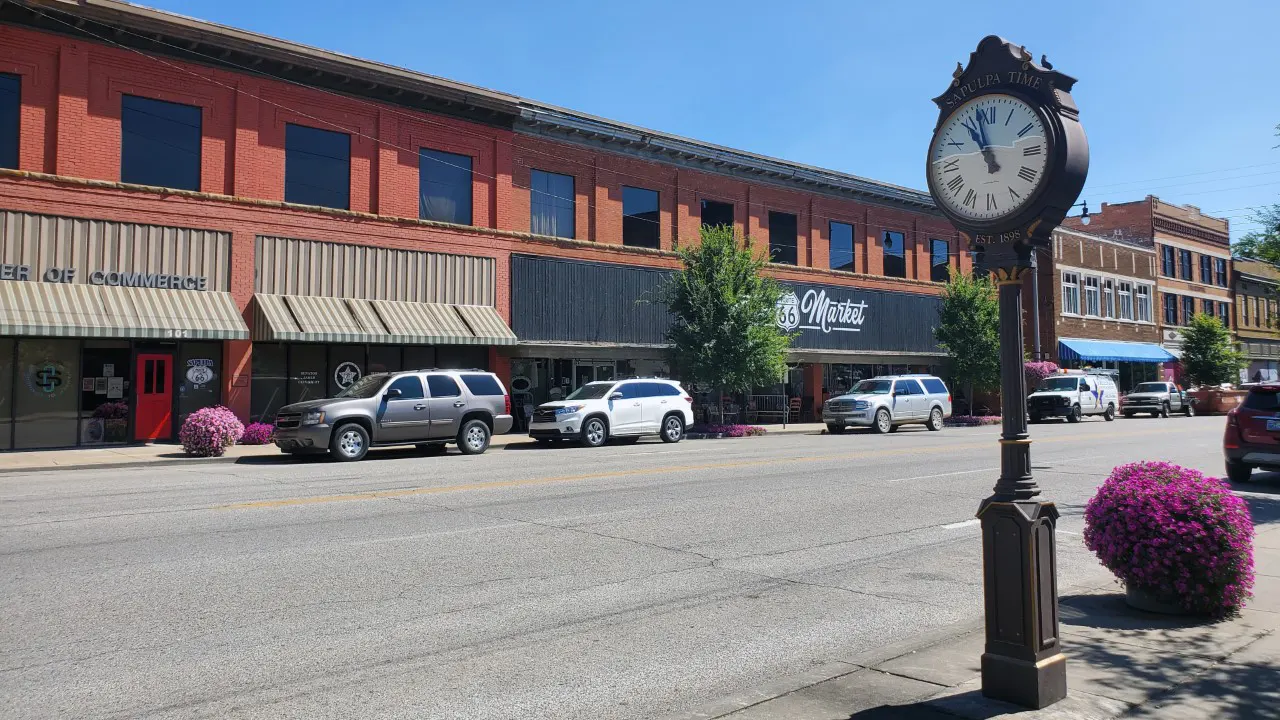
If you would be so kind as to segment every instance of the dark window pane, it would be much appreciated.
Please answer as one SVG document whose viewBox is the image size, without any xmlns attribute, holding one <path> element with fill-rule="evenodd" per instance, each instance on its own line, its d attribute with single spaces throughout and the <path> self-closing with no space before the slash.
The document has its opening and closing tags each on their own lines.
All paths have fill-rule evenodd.
<svg viewBox="0 0 1280 720">
<path fill-rule="evenodd" d="M 171 370 L 169 366 L 169 361 L 165 360 L 155 360 L 156 368 L 155 393 L 164 395 L 166 392 L 166 383 L 168 375 Z"/>
<path fill-rule="evenodd" d="M 464 370 L 488 370 L 488 348 L 481 346 L 437 346 L 436 367 L 441 369 Z"/>
<path fill-rule="evenodd" d="M 420 218 L 430 220 L 467 225 L 472 224 L 472 157 L 434 150 L 420 149 Z"/>
<path fill-rule="evenodd" d="M 367 369 L 369 373 L 388 372 L 397 372 L 403 369 L 401 361 L 401 347 L 392 345 L 371 345 L 368 349 L 368 365 Z M 413 366 L 407 369 L 418 369 Z"/>
<path fill-rule="evenodd" d="M 1200 258 L 1200 281 L 1205 284 L 1211 284 L 1213 280 L 1212 258 L 1208 256 L 1202 255 Z"/>
<path fill-rule="evenodd" d="M 575 235 L 575 201 L 574 178 L 570 176 L 536 170 L 531 171 L 530 195 L 531 207 L 531 233 L 572 239 Z"/>
<path fill-rule="evenodd" d="M 424 370 L 437 367 L 436 349 L 432 346 L 404 346 L 404 360 L 403 369 L 412 370 Z"/>
<path fill-rule="evenodd" d="M 501 386 L 493 376 L 486 374 L 470 374 L 460 376 L 471 394 L 478 396 L 501 396 L 505 394 Z"/>
<path fill-rule="evenodd" d="M 428 389 L 432 398 L 456 397 L 461 394 L 460 389 L 455 381 L 450 377 L 446 375 L 429 375 L 427 379 L 428 381 Z"/>
<path fill-rule="evenodd" d="M 1218 309 L 1219 313 L 1219 319 L 1225 327 L 1230 327 L 1229 314 L 1229 309 L 1230 307 L 1228 303 L 1219 303 Z"/>
<path fill-rule="evenodd" d="M 930 240 L 931 248 L 931 280 L 935 282 L 948 282 L 950 275 L 950 247 L 948 241 L 937 239 Z"/>
<path fill-rule="evenodd" d="M 197 191 L 200 190 L 201 141 L 201 108 L 193 106 L 128 95 L 122 95 L 121 182 Z"/>
<path fill-rule="evenodd" d="M 287 370 L 286 347 L 282 345 L 272 345 L 264 343 L 255 343 L 252 350 L 251 410 L 250 421 L 273 422 L 278 409 L 286 403 L 286 380 L 288 376 Z"/>
<path fill-rule="evenodd" d="M 30 338 L 17 340 L 17 361 L 13 403 L 14 413 L 14 449 L 72 446 L 76 444 L 78 427 L 80 344 L 80 340 Z"/>
<path fill-rule="evenodd" d="M 1178 325 L 1178 315 L 1177 296 L 1172 294 L 1166 293 L 1164 299 L 1165 325 Z"/>
<path fill-rule="evenodd" d="M 350 180 L 350 134 L 291 124 L 285 124 L 285 202 L 344 209 L 349 209 Z"/>
<path fill-rule="evenodd" d="M 906 278 L 905 257 L 905 241 L 903 233 L 884 230 L 882 238 L 884 276 Z"/>
<path fill-rule="evenodd" d="M 1189 324 L 1195 313 L 1195 299 L 1189 296 L 1185 296 L 1182 298 L 1183 308 L 1183 324 Z"/>
<path fill-rule="evenodd" d="M 701 224 L 710 227 L 726 226 L 724 227 L 734 228 L 734 205 L 731 203 L 707 200 L 701 200 Z"/>
<path fill-rule="evenodd" d="M 388 391 L 395 389 L 400 391 L 399 399 L 420 399 L 424 397 L 423 387 L 421 381 L 418 376 L 408 375 L 397 378 L 388 388 Z"/>
<path fill-rule="evenodd" d="M 1179 250 L 1180 277 L 1185 280 L 1193 280 L 1192 256 L 1191 252 L 1187 250 Z"/>
<path fill-rule="evenodd" d="M 830 267 L 834 270 L 854 271 L 855 267 L 854 260 L 854 245 L 853 226 L 847 223 L 831 222 L 829 226 L 830 232 Z"/>
<path fill-rule="evenodd" d="M 636 399 L 646 397 L 645 389 L 643 383 L 622 383 L 614 391 L 622 394 L 622 399 Z"/>
<path fill-rule="evenodd" d="M 221 397 L 221 387 L 222 377 L 220 372 L 222 348 L 220 343 L 198 342 L 186 342 L 181 345 L 176 376 L 178 384 L 178 420 L 177 427 L 181 427 L 187 416 L 199 409 L 219 404 Z M 256 356 L 257 350 L 256 346 L 253 352 Z"/>
<path fill-rule="evenodd" d="M 1162 246 L 1162 255 L 1161 270 L 1163 275 L 1167 277 L 1175 277 L 1175 251 L 1173 247 L 1169 246 Z"/>
<path fill-rule="evenodd" d="M 10 449 L 12 426 L 12 396 L 10 391 L 13 387 L 14 356 L 16 340 L 9 338 L 0 338 L 0 450 Z"/>
<path fill-rule="evenodd" d="M 0 167 L 18 169 L 20 113 L 20 76 L 0 72 Z M 9 438 L 5 437 L 0 442 L 7 443 Z"/>
<path fill-rule="evenodd" d="M 943 382 L 938 379 L 925 379 L 923 382 L 927 392 L 931 394 L 949 394 Z"/>
<path fill-rule="evenodd" d="M 797 220 L 796 215 L 788 213 L 770 211 L 768 216 L 769 222 L 769 238 L 771 262 L 793 265 L 797 264 Z"/>
<path fill-rule="evenodd" d="M 1207 315 L 1212 316 L 1215 314 L 1214 302 L 1210 300 L 1202 300 L 1202 312 Z"/>
<path fill-rule="evenodd" d="M 288 391 L 287 404 L 327 397 L 326 371 L 327 367 L 324 346 L 308 345 L 289 345 Z"/>
<path fill-rule="evenodd" d="M 1280 409 L 1280 396 L 1275 392 L 1254 389 L 1250 391 L 1243 404 L 1245 408 L 1256 410 L 1269 411 Z"/>
<path fill-rule="evenodd" d="M 651 190 L 623 186 L 622 190 L 623 200 L 623 245 L 656 249 L 660 247 L 659 224 L 659 193 Z"/>
</svg>

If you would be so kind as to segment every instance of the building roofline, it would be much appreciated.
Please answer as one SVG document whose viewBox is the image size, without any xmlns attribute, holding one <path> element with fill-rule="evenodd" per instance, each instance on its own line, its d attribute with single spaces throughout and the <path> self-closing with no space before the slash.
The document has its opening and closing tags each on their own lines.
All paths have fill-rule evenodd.
<svg viewBox="0 0 1280 720">
<path fill-rule="evenodd" d="M 1130 249 L 1138 250 L 1154 254 L 1154 243 L 1148 243 L 1145 238 L 1133 239 L 1128 239 L 1121 237 L 1111 237 L 1089 233 L 1073 229 L 1061 227 L 1053 229 L 1055 234 L 1059 233 L 1110 244 L 1117 245 Z"/>
</svg>

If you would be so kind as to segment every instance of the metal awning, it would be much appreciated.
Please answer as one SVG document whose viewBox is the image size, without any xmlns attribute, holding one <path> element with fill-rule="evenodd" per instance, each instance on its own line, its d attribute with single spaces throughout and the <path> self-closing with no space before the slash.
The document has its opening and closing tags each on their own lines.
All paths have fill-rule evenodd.
<svg viewBox="0 0 1280 720">
<path fill-rule="evenodd" d="M 229 293 L 188 290 L 175 290 L 18 281 L 0 283 L 0 335 L 115 338 L 244 340 L 249 338 L 249 331 L 234 300 Z"/>
<path fill-rule="evenodd" d="M 1166 349 L 1157 344 L 1085 339 L 1059 338 L 1059 358 L 1065 360 L 1135 362 L 1158 363 L 1176 360 L 1175 356 Z"/>
<path fill-rule="evenodd" d="M 256 341 L 397 344 L 515 345 L 516 337 L 491 306 L 458 306 L 446 304 L 291 295 L 260 294 L 254 295 L 253 310 L 254 323 L 253 337 Z"/>
</svg>

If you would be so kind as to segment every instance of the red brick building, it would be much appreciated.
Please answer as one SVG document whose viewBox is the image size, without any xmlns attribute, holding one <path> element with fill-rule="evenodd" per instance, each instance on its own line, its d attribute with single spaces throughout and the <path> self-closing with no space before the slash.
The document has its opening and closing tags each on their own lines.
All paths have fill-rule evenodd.
<svg viewBox="0 0 1280 720">
<path fill-rule="evenodd" d="M 937 297 L 948 271 L 970 269 L 968 250 L 922 192 L 660 133 L 548 106 L 527 99 L 111 0 L 40 0 L 0 4 L 0 450 L 172 438 L 182 417 L 200 406 L 224 403 L 244 419 L 269 419 L 281 404 L 337 390 L 355 374 L 422 366 L 492 368 L 523 402 L 536 402 L 594 378 L 665 371 L 661 336 L 669 318 L 651 303 L 657 283 L 677 264 L 674 243 L 696 239 L 700 223 L 728 223 L 775 259 L 768 271 L 792 289 L 800 318 L 789 389 L 812 407 L 823 393 L 867 373 L 935 365 L 942 355 L 931 337 Z M 841 305 L 866 305 L 852 325 Z"/>
</svg>

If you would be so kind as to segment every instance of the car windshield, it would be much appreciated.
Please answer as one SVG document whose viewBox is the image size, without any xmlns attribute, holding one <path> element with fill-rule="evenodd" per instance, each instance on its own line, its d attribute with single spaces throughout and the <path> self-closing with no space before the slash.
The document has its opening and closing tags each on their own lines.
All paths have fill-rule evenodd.
<svg viewBox="0 0 1280 720">
<path fill-rule="evenodd" d="M 379 391 L 389 376 L 387 373 L 374 373 L 361 378 L 337 394 L 335 398 L 345 398 L 366 399 L 375 396 Z"/>
<path fill-rule="evenodd" d="M 613 387 L 613 383 L 602 382 L 600 383 L 590 383 L 581 387 L 566 398 L 568 400 L 586 400 L 601 399 L 605 397 L 609 390 Z"/>
<path fill-rule="evenodd" d="M 1135 387 L 1133 392 L 1138 393 L 1161 393 L 1167 391 L 1167 385 L 1160 383 L 1142 383 Z"/>
<path fill-rule="evenodd" d="M 888 380 L 864 380 L 857 383 L 850 392 L 857 394 L 889 394 L 892 382 Z"/>
<path fill-rule="evenodd" d="M 1041 383 L 1038 389 L 1040 391 L 1069 391 L 1077 389 L 1079 381 L 1077 377 L 1053 377 L 1045 378 Z"/>
</svg>

